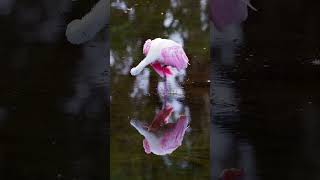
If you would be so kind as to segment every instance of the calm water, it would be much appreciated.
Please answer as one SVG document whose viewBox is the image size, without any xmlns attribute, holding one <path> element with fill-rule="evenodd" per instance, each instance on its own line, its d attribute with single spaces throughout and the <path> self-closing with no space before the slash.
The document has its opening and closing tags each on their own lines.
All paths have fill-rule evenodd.
<svg viewBox="0 0 320 180">
<path fill-rule="evenodd" d="M 234 26 L 224 33 L 220 33 L 215 29 L 212 35 L 213 40 L 212 47 L 213 70 L 211 74 L 213 81 L 211 85 L 212 95 L 212 121 L 211 132 L 212 136 L 211 145 L 212 179 L 216 180 L 223 169 L 234 168 L 244 168 L 245 180 L 277 180 L 319 179 L 320 160 L 319 153 L 320 145 L 319 141 L 320 95 L 319 79 L 320 75 L 319 55 L 320 51 L 319 34 L 320 27 L 319 20 L 319 12 L 316 7 L 316 3 L 299 0 L 291 1 L 252 1 L 258 12 L 250 11 L 248 20 L 240 26 Z"/>
<path fill-rule="evenodd" d="M 209 41 L 209 27 L 206 16 L 207 1 L 194 1 L 190 0 L 180 1 L 120 1 L 114 0 L 111 4 L 111 21 L 110 27 L 111 47 L 110 51 L 111 55 L 110 61 L 111 71 L 111 145 L 110 149 L 111 167 L 111 179 L 117 180 L 126 179 L 171 179 L 208 179 L 210 175 L 209 141 L 210 137 L 209 83 L 208 81 L 210 68 Z M 174 108 L 170 121 L 176 121 L 180 114 L 185 114 L 190 122 L 190 127 L 185 135 L 181 146 L 170 155 L 160 156 L 145 153 L 142 145 L 143 138 L 130 123 L 131 119 L 150 123 L 162 107 L 164 102 L 163 93 L 163 80 L 151 69 L 147 68 L 138 76 L 132 77 L 129 72 L 132 67 L 137 65 L 143 58 L 142 47 L 145 40 L 157 38 L 157 37 L 168 38 L 183 44 L 191 64 L 186 70 L 167 80 L 169 92 L 167 102 Z"/>
<path fill-rule="evenodd" d="M 6 0 L 0 2 L 0 52 L 1 56 L 0 67 L 0 180 L 28 179 L 32 180 L 75 179 L 91 180 L 96 179 L 107 179 L 107 143 L 107 96 L 107 65 L 109 55 L 106 32 L 106 28 L 91 40 L 81 45 L 71 45 L 65 37 L 66 24 L 75 18 L 80 18 L 92 8 L 96 1 L 74 2 L 63 0 L 52 1 L 40 0 L 34 2 L 21 0 L 17 1 L 11 0 Z"/>
</svg>

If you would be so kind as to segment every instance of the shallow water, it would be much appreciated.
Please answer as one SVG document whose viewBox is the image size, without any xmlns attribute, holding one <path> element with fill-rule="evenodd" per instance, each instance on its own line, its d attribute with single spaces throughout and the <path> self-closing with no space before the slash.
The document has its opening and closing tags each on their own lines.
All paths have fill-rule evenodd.
<svg viewBox="0 0 320 180">
<path fill-rule="evenodd" d="M 234 26 L 231 32 L 223 37 L 217 32 L 212 38 L 219 38 L 212 45 L 213 70 L 211 74 L 213 81 L 211 85 L 213 95 L 212 102 L 212 125 L 211 130 L 212 138 L 211 145 L 212 179 L 216 180 L 223 169 L 234 168 L 243 168 L 245 173 L 245 179 L 252 180 L 258 179 L 273 180 L 288 179 L 292 180 L 305 179 L 319 179 L 320 159 L 318 154 L 320 147 L 318 139 L 320 135 L 319 133 L 320 87 L 319 82 L 320 68 L 318 64 L 319 54 L 319 33 L 320 25 L 317 19 L 319 15 L 314 2 L 296 1 L 252 1 L 258 12 L 250 11 L 248 20 L 240 26 Z"/>
<path fill-rule="evenodd" d="M 190 0 L 182 1 L 144 1 L 112 1 L 111 6 L 110 39 L 111 39 L 110 60 L 112 78 L 111 83 L 111 150 L 110 154 L 111 162 L 111 179 L 163 179 L 164 175 L 168 179 L 208 179 L 210 175 L 209 140 L 210 136 L 209 119 L 209 84 L 208 80 L 210 68 L 209 44 L 209 32 L 206 15 L 206 1 L 199 2 Z M 158 37 L 169 38 L 183 44 L 191 65 L 184 71 L 178 73 L 176 77 L 167 78 L 169 93 L 167 101 L 175 109 L 169 121 L 176 121 L 180 114 L 186 115 L 190 122 L 190 127 L 185 135 L 181 146 L 176 149 L 171 155 L 161 156 L 145 153 L 142 144 L 143 137 L 129 123 L 133 119 L 151 123 L 156 114 L 162 107 L 164 102 L 163 93 L 163 80 L 150 68 L 145 69 L 139 76 L 132 77 L 129 72 L 132 67 L 137 65 L 143 57 L 142 48 L 144 41 L 149 38 L 153 39 Z"/>
<path fill-rule="evenodd" d="M 92 8 L 96 1 L 80 2 L 74 2 L 62 0 L 52 1 L 40 0 L 35 2 L 7 0 L 0 3 L 0 24 L 1 28 L 0 43 L 0 52 L 1 56 L 0 67 L 0 179 L 4 180 L 23 179 L 48 179 L 106 179 L 108 142 L 107 138 L 107 105 L 107 76 L 108 50 L 106 28 L 99 33 L 95 38 L 84 44 L 78 46 L 70 44 L 65 37 L 66 24 L 75 18 L 80 18 Z"/>
</svg>

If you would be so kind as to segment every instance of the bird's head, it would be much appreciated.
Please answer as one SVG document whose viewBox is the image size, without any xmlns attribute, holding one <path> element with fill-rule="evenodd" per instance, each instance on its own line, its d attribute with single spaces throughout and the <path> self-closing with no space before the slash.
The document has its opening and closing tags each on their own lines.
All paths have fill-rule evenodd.
<svg viewBox="0 0 320 180">
<path fill-rule="evenodd" d="M 149 40 L 146 40 L 143 47 L 143 51 L 144 55 L 147 55 L 151 46 L 152 39 L 151 41 L 151 39 L 147 39 Z"/>
</svg>

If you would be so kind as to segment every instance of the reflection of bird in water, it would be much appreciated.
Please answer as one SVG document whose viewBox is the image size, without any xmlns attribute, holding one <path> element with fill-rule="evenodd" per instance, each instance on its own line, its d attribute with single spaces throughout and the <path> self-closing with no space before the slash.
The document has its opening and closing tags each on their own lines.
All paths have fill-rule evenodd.
<svg viewBox="0 0 320 180">
<path fill-rule="evenodd" d="M 108 11 L 107 13 L 108 8 L 109 0 L 100 0 L 89 13 L 84 16 L 80 21 L 80 19 L 76 19 L 69 23 L 67 27 L 66 34 L 68 41 L 74 44 L 80 44 L 85 42 L 93 38 L 95 35 L 97 33 L 107 25 L 108 21 Z"/>
<path fill-rule="evenodd" d="M 178 70 L 186 69 L 188 65 L 188 58 L 185 53 L 181 45 L 171 40 L 165 39 L 157 38 L 153 40 L 148 39 L 145 43 L 143 48 L 143 52 L 146 56 L 137 66 L 131 69 L 130 73 L 134 76 L 140 73 L 146 66 L 150 64 L 153 68 L 161 77 L 165 77 L 172 74 L 171 67 L 175 68 Z"/>
<path fill-rule="evenodd" d="M 182 115 L 178 118 L 177 122 L 170 124 L 168 120 L 172 113 L 173 108 L 167 105 L 167 107 L 158 112 L 150 126 L 148 126 L 144 123 L 137 120 L 131 120 L 130 123 L 133 127 L 135 127 L 138 132 L 146 138 L 143 141 L 143 145 L 144 149 L 147 154 L 153 153 L 157 155 L 165 155 L 170 154 L 183 144 L 182 143 L 185 133 L 189 126 L 189 122 L 186 116 Z"/>
<path fill-rule="evenodd" d="M 150 131 L 154 131 L 154 132 L 158 130 L 164 125 L 169 123 L 169 119 L 173 111 L 173 107 L 171 105 L 167 104 L 165 105 L 164 105 L 163 109 L 157 113 L 152 122 L 148 127 L 149 132 Z"/>
</svg>

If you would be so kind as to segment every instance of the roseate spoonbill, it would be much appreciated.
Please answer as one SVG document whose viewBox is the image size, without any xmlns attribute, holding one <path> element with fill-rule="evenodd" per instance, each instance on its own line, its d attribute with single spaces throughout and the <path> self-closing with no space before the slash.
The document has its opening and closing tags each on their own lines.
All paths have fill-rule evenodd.
<svg viewBox="0 0 320 180">
<path fill-rule="evenodd" d="M 159 112 L 154 119 L 154 120 L 149 127 L 144 123 L 137 120 L 131 120 L 130 123 L 139 133 L 145 137 L 143 141 L 143 145 L 144 149 L 147 154 L 153 153 L 157 155 L 163 155 L 170 154 L 178 148 L 182 143 L 185 132 L 188 128 L 189 123 L 186 116 L 182 115 L 179 117 L 176 123 L 168 123 L 168 119 L 172 112 L 172 108 L 169 106 Z"/>
<path fill-rule="evenodd" d="M 143 52 L 146 57 L 135 67 L 131 69 L 130 73 L 134 76 L 140 73 L 146 66 L 150 64 L 153 68 L 161 77 L 165 77 L 172 74 L 171 67 L 175 68 L 179 70 L 187 68 L 189 60 L 184 51 L 182 45 L 179 44 L 171 40 L 166 39 L 157 38 L 153 40 L 149 39 L 145 41 L 143 48 Z"/>
<path fill-rule="evenodd" d="M 257 11 L 257 9 L 253 7 L 250 3 L 250 0 L 211 0 L 210 3 L 210 19 L 211 19 L 218 30 L 222 30 L 225 27 L 231 24 L 239 24 L 247 19 L 248 13 L 247 7 L 250 7 L 252 10 Z"/>
</svg>

